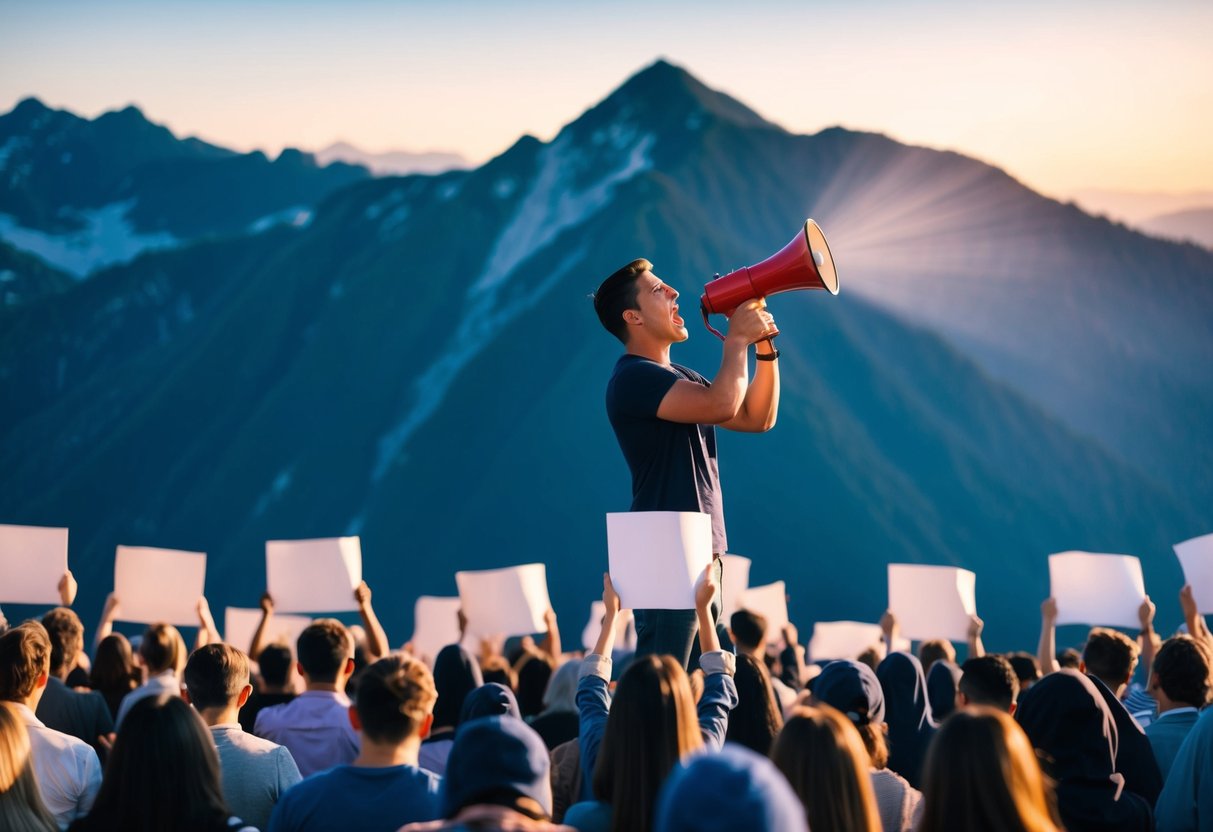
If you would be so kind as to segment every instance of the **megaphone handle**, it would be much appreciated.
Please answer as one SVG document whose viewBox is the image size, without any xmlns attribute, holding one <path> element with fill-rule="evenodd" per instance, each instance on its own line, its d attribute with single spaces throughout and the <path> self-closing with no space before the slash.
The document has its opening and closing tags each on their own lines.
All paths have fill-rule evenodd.
<svg viewBox="0 0 1213 832">
<path fill-rule="evenodd" d="M 711 325 L 709 321 L 709 315 L 708 311 L 705 307 L 701 306 L 701 310 L 705 327 L 711 332 L 719 338 L 722 342 L 726 340 L 725 336 Z"/>
</svg>

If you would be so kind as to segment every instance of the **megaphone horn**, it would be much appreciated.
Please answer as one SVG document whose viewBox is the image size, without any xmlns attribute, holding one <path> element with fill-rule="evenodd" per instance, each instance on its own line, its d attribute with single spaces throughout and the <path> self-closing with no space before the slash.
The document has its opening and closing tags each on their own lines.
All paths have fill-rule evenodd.
<svg viewBox="0 0 1213 832">
<path fill-rule="evenodd" d="M 838 280 L 833 260 L 822 230 L 814 220 L 807 219 L 801 231 L 782 249 L 759 263 L 716 278 L 706 284 L 701 300 L 701 309 L 706 327 L 723 341 L 725 336 L 709 324 L 709 314 L 719 314 L 729 316 L 742 304 L 749 300 L 760 299 L 782 292 L 806 289 L 825 289 L 833 295 L 838 295 Z"/>
</svg>

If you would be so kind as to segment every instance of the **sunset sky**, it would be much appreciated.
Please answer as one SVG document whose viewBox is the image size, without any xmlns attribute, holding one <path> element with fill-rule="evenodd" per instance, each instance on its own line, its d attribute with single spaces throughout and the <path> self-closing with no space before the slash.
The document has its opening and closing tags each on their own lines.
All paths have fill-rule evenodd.
<svg viewBox="0 0 1213 832">
<path fill-rule="evenodd" d="M 505 149 L 524 132 L 546 139 L 640 68 L 663 56 L 792 131 L 808 134 L 832 125 L 882 132 L 909 143 L 953 149 L 993 162 L 1046 194 L 1061 196 L 1085 187 L 1149 191 L 1213 190 L 1213 2 L 1090 0 L 980 4 L 875 0 L 774 2 L 418 2 L 353 0 L 339 2 L 126 0 L 74 2 L 0 0 L 0 111 L 29 95 L 89 117 L 133 102 L 175 131 L 242 150 L 260 148 L 274 154 L 285 145 L 316 149 L 342 138 L 369 150 L 455 150 L 478 163 Z"/>
</svg>

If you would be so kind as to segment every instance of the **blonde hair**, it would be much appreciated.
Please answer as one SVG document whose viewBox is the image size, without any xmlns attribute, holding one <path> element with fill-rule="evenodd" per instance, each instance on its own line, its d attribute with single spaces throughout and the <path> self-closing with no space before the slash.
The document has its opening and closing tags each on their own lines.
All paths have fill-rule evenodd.
<svg viewBox="0 0 1213 832">
<path fill-rule="evenodd" d="M 53 817 L 44 805 L 36 783 L 31 760 L 31 748 L 27 728 L 14 705 L 0 701 L 0 828 L 14 832 L 55 832 L 58 828 Z"/>
</svg>

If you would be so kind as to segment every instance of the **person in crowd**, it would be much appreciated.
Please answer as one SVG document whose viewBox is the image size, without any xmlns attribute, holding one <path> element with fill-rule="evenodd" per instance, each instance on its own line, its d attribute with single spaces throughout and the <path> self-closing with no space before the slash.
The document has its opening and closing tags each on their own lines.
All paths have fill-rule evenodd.
<svg viewBox="0 0 1213 832">
<path fill-rule="evenodd" d="M 247 656 L 224 643 L 212 643 L 194 651 L 188 659 L 184 672 L 185 694 L 209 729 L 219 756 L 222 790 L 230 809 L 246 822 L 260 829 L 266 829 L 274 806 L 284 793 L 302 779 L 297 767 L 287 748 L 245 733 L 238 722 L 237 714 L 252 692 Z"/>
<path fill-rule="evenodd" d="M 1155 658 L 1148 685 L 1148 692 L 1158 703 L 1158 718 L 1144 729 L 1165 782 L 1181 744 L 1197 721 L 1200 709 L 1206 707 L 1213 698 L 1213 658 L 1202 644 L 1189 635 L 1179 635 L 1164 641 Z"/>
<path fill-rule="evenodd" d="M 514 691 L 517 687 L 517 677 L 512 666 L 504 656 L 499 654 L 481 656 L 480 662 L 482 677 L 485 683 L 495 683 Z"/>
<path fill-rule="evenodd" d="M 126 713 L 142 698 L 158 696 L 163 693 L 175 696 L 180 696 L 180 675 L 187 657 L 186 646 L 179 631 L 172 625 L 165 623 L 155 623 L 146 628 L 139 646 L 139 653 L 147 673 L 147 680 L 124 697 L 115 720 L 115 725 L 119 730 Z"/>
<path fill-rule="evenodd" d="M 94 691 L 80 692 L 72 689 L 65 682 L 70 670 L 76 666 L 78 657 L 83 648 L 84 628 L 76 613 L 65 607 L 57 607 L 44 615 L 41 622 L 51 641 L 50 666 L 50 677 L 36 712 L 38 719 L 49 728 L 78 738 L 88 743 L 101 755 L 103 751 L 102 738 L 113 732 L 113 718 L 102 695 Z"/>
<path fill-rule="evenodd" d="M 305 691 L 289 703 L 263 708 L 258 715 L 255 724 L 255 735 L 287 747 L 304 778 L 337 765 L 352 762 L 359 753 L 359 741 L 348 717 L 350 702 L 344 691 L 347 683 L 354 670 L 352 637 L 341 622 L 330 618 L 314 620 L 297 639 L 298 671 L 304 682 Z"/>
<path fill-rule="evenodd" d="M 920 644 L 918 655 L 925 678 L 937 661 L 946 661 L 955 665 L 956 657 L 955 649 L 949 640 L 934 639 L 924 641 Z M 889 653 L 896 652 L 890 649 Z"/>
<path fill-rule="evenodd" d="M 1118 729 L 1104 698 L 1091 678 L 1074 670 L 1065 669 L 1049 673 L 1020 696 L 1015 718 L 1041 757 L 1045 773 L 1055 785 L 1061 825 L 1070 830 L 1096 829 L 1133 832 L 1153 829 L 1151 807 L 1146 799 L 1125 787 L 1124 780 L 1116 771 Z"/>
<path fill-rule="evenodd" d="M 958 687 L 962 672 L 953 660 L 940 659 L 935 662 L 926 676 L 927 693 L 932 715 L 936 722 L 942 722 L 956 707 Z"/>
<path fill-rule="evenodd" d="M 945 719 L 930 746 L 924 768 L 924 795 L 922 820 L 917 832 L 953 832 L 957 830 L 986 830 L 990 832 L 1062 832 L 1052 795 L 1043 777 L 1032 746 L 1023 731 L 1006 711 L 984 706 L 972 706 Z"/>
<path fill-rule="evenodd" d="M 551 678 L 560 660 L 561 641 L 555 611 L 548 609 L 544 616 L 548 634 L 537 647 L 530 635 L 522 639 L 519 655 L 514 663 L 513 670 L 517 684 L 515 688 L 520 710 L 524 719 L 531 720 L 544 709 L 543 697 Z"/>
<path fill-rule="evenodd" d="M 1162 832 L 1203 832 L 1213 827 L 1213 707 L 1206 707 L 1179 747 L 1157 804 L 1156 811 L 1157 828 Z"/>
<path fill-rule="evenodd" d="M 730 711 L 737 706 L 738 694 L 733 679 L 733 654 L 721 650 L 711 611 L 717 588 L 713 579 L 714 565 L 707 566 L 696 588 L 695 601 L 699 619 L 700 661 L 705 673 L 705 692 L 696 709 L 684 669 L 676 657 L 650 654 L 634 660 L 620 678 L 613 699 L 608 692 L 612 652 L 620 603 L 608 574 L 603 576 L 604 622 L 594 651 L 584 659 L 577 700 L 580 718 L 580 765 L 588 782 L 582 788 L 596 799 L 570 807 L 564 821 L 584 832 L 600 830 L 643 832 L 651 829 L 660 785 L 676 764 L 700 748 L 719 749 L 724 743 Z"/>
<path fill-rule="evenodd" d="M 1162 640 L 1153 627 L 1155 612 L 1154 604 L 1147 595 L 1138 609 L 1141 630 L 1136 644 L 1139 648 L 1139 663 L 1142 670 L 1143 682 L 1135 682 L 1131 677 L 1125 688 L 1117 697 L 1139 727 L 1144 729 L 1157 717 L 1157 702 L 1146 690 L 1150 678 L 1154 660 L 1162 644 Z"/>
<path fill-rule="evenodd" d="M 576 702 L 577 683 L 580 670 L 580 662 L 569 660 L 558 666 L 549 681 L 542 700 L 543 710 L 529 723 L 544 740 L 549 749 L 553 749 L 562 744 L 577 737 L 579 729 L 579 720 Z"/>
<path fill-rule="evenodd" d="M 475 719 L 488 716 L 510 716 L 521 719 L 519 704 L 513 691 L 505 685 L 495 682 L 488 682 L 474 690 L 466 698 L 458 720 L 460 724 Z"/>
<path fill-rule="evenodd" d="M 1019 691 L 1018 679 L 1009 661 L 1003 655 L 987 654 L 980 657 L 967 659 L 961 669 L 961 675 L 957 688 L 956 702 L 959 709 L 974 706 L 990 706 L 1011 715 L 1015 712 Z"/>
<path fill-rule="evenodd" d="M 291 647 L 283 642 L 266 645 L 261 649 L 258 659 L 258 686 L 241 709 L 239 713 L 239 721 L 242 728 L 246 733 L 254 734 L 257 715 L 265 708 L 285 704 L 294 700 L 297 695 L 294 688 L 294 660 Z"/>
<path fill-rule="evenodd" d="M 740 608 L 731 615 L 728 633 L 739 655 L 748 655 L 765 664 L 768 640 L 768 623 L 765 617 L 758 613 Z M 798 677 L 796 685 L 790 685 L 778 677 L 773 677 L 768 674 L 780 714 L 795 705 L 799 690 Z M 786 633 L 785 640 L 788 646 L 781 653 L 781 659 L 786 657 L 794 663 L 796 639 L 793 633 Z"/>
<path fill-rule="evenodd" d="M 932 715 L 924 678 L 917 658 L 908 653 L 893 652 L 878 666 L 877 675 L 884 693 L 885 713 L 890 748 L 888 766 L 907 780 L 915 788 L 919 787 L 922 763 L 929 743 L 937 727 Z"/>
<path fill-rule="evenodd" d="M 437 692 L 432 675 L 423 662 L 401 654 L 392 654 L 366 667 L 348 717 L 361 738 L 360 752 L 350 765 L 340 765 L 310 777 L 286 793 L 274 810 L 268 832 L 323 832 L 341 828 L 365 832 L 390 832 L 406 824 L 440 818 L 439 786 L 442 778 L 417 766 L 421 741 L 432 725 Z"/>
<path fill-rule="evenodd" d="M 1081 655 L 1078 650 L 1071 647 L 1062 649 L 1055 654 L 1055 658 L 1058 669 L 1065 668 L 1078 670 L 1081 662 Z"/>
<path fill-rule="evenodd" d="M 34 772 L 30 734 L 15 704 L 0 700 L 0 828 L 12 832 L 58 832 L 59 827 L 54 816 L 50 813 L 42 799 Z"/>
<path fill-rule="evenodd" d="M 864 649 L 856 658 L 856 661 L 866 665 L 874 672 L 876 671 L 885 654 L 882 648 L 875 646 Z"/>
<path fill-rule="evenodd" d="M 552 821 L 556 823 L 562 823 L 570 806 L 580 802 L 585 778 L 581 769 L 579 740 L 575 737 L 551 750 L 551 763 L 550 776 L 553 802 Z"/>
<path fill-rule="evenodd" d="M 657 832 L 722 832 L 745 829 L 749 832 L 808 832 L 804 809 L 787 780 L 770 760 L 743 747 L 728 745 L 720 753 L 696 755 L 684 765 L 677 766 L 661 790 L 654 827 Z"/>
<path fill-rule="evenodd" d="M 140 698 L 124 716 L 106 766 L 105 777 L 90 813 L 70 826 L 71 832 L 161 832 L 169 829 L 196 832 L 258 832 L 230 812 L 222 793 L 218 756 L 211 737 L 199 715 L 180 696 L 162 693 Z"/>
<path fill-rule="evenodd" d="M 770 753 L 771 747 L 783 724 L 782 709 L 778 707 L 772 687 L 772 680 L 764 663 L 753 655 L 741 652 L 736 659 L 736 669 L 734 680 L 738 693 L 738 704 L 729 715 L 726 741 L 737 743 L 765 756 Z"/>
<path fill-rule="evenodd" d="M 1017 651 L 1006 654 L 1007 659 L 1015 672 L 1021 693 L 1027 690 L 1042 677 L 1042 670 L 1037 658 L 1026 651 Z"/>
<path fill-rule="evenodd" d="M 92 806 L 101 785 L 102 772 L 98 755 L 90 745 L 77 738 L 46 727 L 35 714 L 50 678 L 51 643 L 44 627 L 35 620 L 9 629 L 0 638 L 0 701 L 11 703 L 28 731 L 35 776 L 43 802 L 62 828 L 86 814 Z"/>
<path fill-rule="evenodd" d="M 1198 605 L 1195 599 L 1191 585 L 1186 584 L 1180 589 L 1179 600 L 1185 623 L 1187 633 L 1213 653 L 1213 634 L 1210 630 L 1204 616 L 1200 612 Z"/>
<path fill-rule="evenodd" d="M 794 710 L 778 735 L 771 752 L 771 757 L 776 766 L 786 777 L 803 805 L 810 830 L 829 832 L 881 832 L 881 821 L 871 783 L 869 756 L 858 731 L 851 721 L 828 705 L 798 707 Z"/>
<path fill-rule="evenodd" d="M 419 756 L 419 763 L 422 768 L 440 775 L 444 774 L 447 758 L 453 746 L 454 737 L 465 700 L 470 693 L 484 684 L 479 662 L 461 644 L 450 644 L 440 650 L 435 660 L 433 675 L 438 697 L 434 709 L 433 727 L 428 737 L 423 741 Z"/>
<path fill-rule="evenodd" d="M 811 704 L 831 706 L 855 725 L 868 755 L 870 777 L 883 832 L 909 832 L 916 824 L 921 812 L 921 793 L 912 787 L 905 778 L 887 767 L 889 754 L 886 742 L 885 701 L 881 683 L 868 665 L 851 661 L 836 661 L 827 663 L 813 683 Z"/>
<path fill-rule="evenodd" d="M 103 697 L 111 717 L 111 724 L 117 716 L 123 698 L 141 684 L 142 678 L 142 670 L 136 662 L 131 645 L 127 638 L 120 633 L 112 633 L 97 644 L 89 678 L 91 688 Z"/>
<path fill-rule="evenodd" d="M 507 830 L 511 832 L 573 832 L 572 827 L 551 824 L 552 801 L 549 777 L 549 755 L 541 738 L 523 721 L 511 716 L 491 716 L 471 720 L 458 728 L 448 762 L 442 790 L 441 820 L 408 824 L 400 832 L 470 832 L 474 830 Z"/>
</svg>

